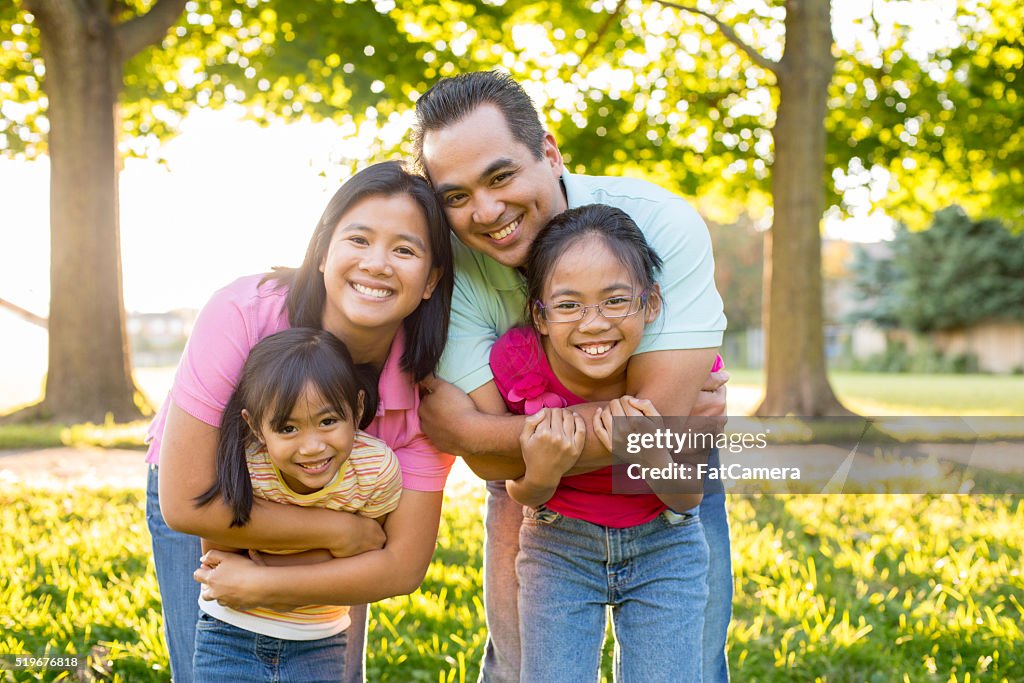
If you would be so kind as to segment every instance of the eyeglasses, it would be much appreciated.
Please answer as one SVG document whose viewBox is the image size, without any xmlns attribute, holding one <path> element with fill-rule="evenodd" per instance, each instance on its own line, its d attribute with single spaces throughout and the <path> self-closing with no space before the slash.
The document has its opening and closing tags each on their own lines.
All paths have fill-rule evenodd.
<svg viewBox="0 0 1024 683">
<path fill-rule="evenodd" d="M 614 319 L 627 317 L 635 314 L 645 306 L 649 292 L 645 290 L 636 296 L 632 295 L 626 296 L 622 295 L 611 297 L 597 304 L 585 305 L 572 301 L 562 301 L 547 306 L 539 300 L 534 303 L 544 320 L 554 323 L 567 323 L 579 321 L 585 319 L 591 309 L 596 309 L 598 313 L 607 319 Z"/>
</svg>

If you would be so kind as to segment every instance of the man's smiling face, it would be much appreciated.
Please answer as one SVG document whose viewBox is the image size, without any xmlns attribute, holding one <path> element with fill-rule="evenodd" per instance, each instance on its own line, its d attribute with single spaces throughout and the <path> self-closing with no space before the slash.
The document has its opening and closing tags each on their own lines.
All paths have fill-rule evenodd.
<svg viewBox="0 0 1024 683">
<path fill-rule="evenodd" d="M 513 136 L 502 113 L 494 105 L 484 104 L 462 119 L 444 128 L 426 133 L 423 139 L 422 159 L 428 175 L 444 206 L 452 228 L 463 243 L 508 267 L 519 267 L 525 264 L 530 245 L 549 220 L 568 207 L 559 181 L 562 171 L 562 159 L 552 136 L 548 133 L 543 142 L 543 156 L 539 158 Z"/>
</svg>

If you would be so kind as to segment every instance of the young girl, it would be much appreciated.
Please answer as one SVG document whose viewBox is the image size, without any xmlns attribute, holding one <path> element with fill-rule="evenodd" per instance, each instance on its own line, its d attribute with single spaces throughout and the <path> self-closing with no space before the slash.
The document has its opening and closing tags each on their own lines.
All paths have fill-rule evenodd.
<svg viewBox="0 0 1024 683">
<path fill-rule="evenodd" d="M 200 507 L 219 497 L 233 510 L 232 526 L 244 526 L 250 519 L 254 496 L 274 502 L 341 510 L 379 519 L 387 533 L 386 516 L 397 508 L 403 485 L 398 460 L 384 442 L 361 431 L 377 412 L 376 379 L 366 367 L 355 367 L 346 346 L 329 332 L 308 328 L 290 328 L 267 337 L 253 347 L 243 367 L 241 379 L 224 412 L 218 446 L 216 483 L 196 500 Z M 263 608 L 235 610 L 201 596 L 194 665 L 196 681 L 240 679 L 263 680 L 340 681 L 345 657 L 345 629 L 349 626 L 348 607 L 316 605 L 281 612 Z M 301 554 L 302 564 L 331 559 L 327 550 Z M 288 562 L 282 555 L 253 554 L 268 565 Z M 204 541 L 204 551 L 213 546 Z"/>
<path fill-rule="evenodd" d="M 606 624 L 606 608 L 610 606 L 616 643 L 615 666 L 617 681 L 683 683 L 701 681 L 701 647 L 708 550 L 697 512 L 701 494 L 667 491 L 663 493 L 612 494 L 612 468 L 566 477 L 582 450 L 586 426 L 567 406 L 592 401 L 610 401 L 609 408 L 595 414 L 594 431 L 610 449 L 611 416 L 658 416 L 652 404 L 626 396 L 626 365 L 643 337 L 645 325 L 656 320 L 661 303 L 655 278 L 662 262 L 633 221 L 622 211 L 602 204 L 571 209 L 553 219 L 531 246 L 526 268 L 531 328 L 513 328 L 495 343 L 490 360 L 496 383 L 511 412 L 530 415 L 520 436 L 526 471 L 522 478 L 506 483 L 510 495 L 525 506 L 517 563 L 522 658 L 521 681 L 597 681 Z"/>
</svg>

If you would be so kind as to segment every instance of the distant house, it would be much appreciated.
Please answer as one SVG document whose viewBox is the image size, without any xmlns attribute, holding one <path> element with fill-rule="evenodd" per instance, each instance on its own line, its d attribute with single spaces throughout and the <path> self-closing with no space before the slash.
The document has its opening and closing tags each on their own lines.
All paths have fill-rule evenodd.
<svg viewBox="0 0 1024 683">
<path fill-rule="evenodd" d="M 132 352 L 132 362 L 134 367 L 160 367 L 176 365 L 190 333 L 197 314 L 194 309 L 181 309 L 162 313 L 129 313 L 126 325 Z"/>
<path fill-rule="evenodd" d="M 826 266 L 825 291 L 826 337 L 840 340 L 854 359 L 863 360 L 885 353 L 891 344 L 903 345 L 910 355 L 927 350 L 932 351 L 944 358 L 972 357 L 980 371 L 1001 374 L 1020 372 L 1024 367 L 1024 322 L 988 321 L 967 328 L 922 334 L 902 329 L 884 329 L 869 320 L 849 322 L 855 312 L 871 305 L 870 301 L 857 301 L 850 271 L 842 267 L 829 274 Z M 830 250 L 834 262 L 840 260 L 847 265 L 853 251 L 827 240 L 823 245 L 823 263 L 829 263 Z M 859 244 L 861 250 L 874 259 L 886 259 L 892 251 L 888 242 Z M 836 258 L 842 252 L 842 259 Z"/>
</svg>

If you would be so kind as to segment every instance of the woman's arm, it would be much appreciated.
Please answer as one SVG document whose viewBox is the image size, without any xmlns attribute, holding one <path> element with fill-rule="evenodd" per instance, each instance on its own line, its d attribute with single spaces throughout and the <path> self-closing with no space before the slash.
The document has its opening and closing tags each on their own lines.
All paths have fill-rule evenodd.
<svg viewBox="0 0 1024 683">
<path fill-rule="evenodd" d="M 161 445 L 159 477 L 161 511 L 168 525 L 178 531 L 203 537 L 218 545 L 237 548 L 287 549 L 304 548 L 327 548 L 334 556 L 343 557 L 381 548 L 385 540 L 384 532 L 376 521 L 350 513 L 282 504 L 255 499 L 249 523 L 243 527 L 230 527 L 233 513 L 220 498 L 197 508 L 194 499 L 209 488 L 216 479 L 216 449 L 219 430 L 186 413 L 171 402 Z"/>
<path fill-rule="evenodd" d="M 382 549 L 318 564 L 295 567 L 262 567 L 246 557 L 215 551 L 207 553 L 201 566 L 194 574 L 195 580 L 203 584 L 202 596 L 236 609 L 260 607 L 282 610 L 310 604 L 359 604 L 411 593 L 419 587 L 429 565 L 436 543 L 443 493 L 404 489 L 397 509 L 390 514 L 385 524 L 387 542 Z"/>
</svg>

